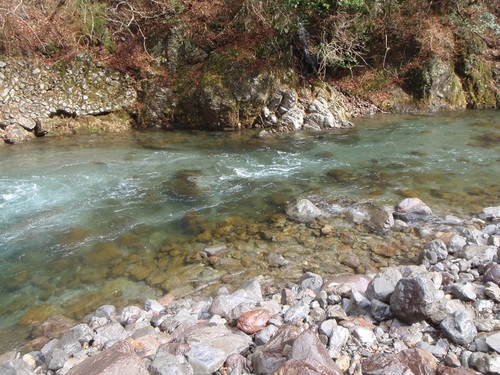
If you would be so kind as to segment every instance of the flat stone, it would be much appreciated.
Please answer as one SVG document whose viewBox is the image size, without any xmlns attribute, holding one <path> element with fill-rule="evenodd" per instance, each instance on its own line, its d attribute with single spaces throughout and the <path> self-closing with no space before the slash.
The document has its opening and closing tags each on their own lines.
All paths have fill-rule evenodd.
<svg viewBox="0 0 500 375">
<path fill-rule="evenodd" d="M 334 276 L 328 279 L 323 285 L 320 289 L 325 291 L 329 294 L 334 293 L 345 296 L 348 296 L 353 289 L 361 293 L 365 293 L 370 282 L 372 278 L 366 275 L 360 274 L 354 275 L 340 275 Z"/>
<path fill-rule="evenodd" d="M 357 326 L 352 329 L 352 335 L 358 339 L 363 345 L 367 346 L 367 347 L 372 345 L 377 342 L 377 338 L 372 330 L 366 327 L 361 327 Z"/>
<path fill-rule="evenodd" d="M 486 337 L 486 343 L 490 348 L 494 350 L 498 353 L 500 353 L 500 332 L 497 332 L 493 334 Z"/>
<path fill-rule="evenodd" d="M 477 297 L 475 286 L 471 283 L 467 283 L 463 284 L 453 284 L 451 287 L 451 292 L 455 298 L 468 302 L 475 301 Z"/>
<path fill-rule="evenodd" d="M 217 325 L 213 326 L 200 323 L 195 326 L 190 328 L 188 332 L 184 336 L 184 342 L 192 347 L 196 345 L 201 345 L 218 349 L 225 353 L 226 357 L 234 353 L 239 353 L 245 349 L 248 348 L 252 341 L 251 337 L 236 329 L 231 329 L 224 325 Z"/>
<path fill-rule="evenodd" d="M 491 220 L 500 218 L 500 206 L 496 206 L 498 207 L 487 207 L 482 210 L 482 214 L 480 216 L 482 219 Z"/>
<path fill-rule="evenodd" d="M 114 323 L 109 323 L 103 326 L 95 328 L 95 332 L 94 341 L 96 346 L 109 346 L 109 344 L 114 344 L 115 342 L 124 340 L 130 335 L 121 324 L 116 322 Z"/>
<path fill-rule="evenodd" d="M 148 371 L 139 357 L 134 352 L 131 344 L 125 341 L 122 341 L 117 343 L 110 348 L 102 351 L 95 355 L 86 359 L 76 366 L 68 371 L 67 375 L 150 375 Z"/>
<path fill-rule="evenodd" d="M 195 374 L 211 374 L 217 371 L 224 363 L 227 357 L 226 353 L 224 351 L 211 346 L 203 345 L 194 345 L 189 352 L 186 353 L 186 355 L 188 362 L 192 367 Z"/>
</svg>

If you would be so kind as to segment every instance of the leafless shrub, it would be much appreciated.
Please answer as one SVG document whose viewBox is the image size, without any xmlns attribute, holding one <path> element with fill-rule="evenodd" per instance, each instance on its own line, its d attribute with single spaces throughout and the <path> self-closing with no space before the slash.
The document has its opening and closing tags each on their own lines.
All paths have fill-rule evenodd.
<svg viewBox="0 0 500 375">
<path fill-rule="evenodd" d="M 419 52 L 425 57 L 430 56 L 430 55 L 442 58 L 446 60 L 452 58 L 455 50 L 454 34 L 452 29 L 442 25 L 437 17 L 431 17 L 425 21 L 419 34 L 416 38 L 421 47 Z"/>
<path fill-rule="evenodd" d="M 328 67 L 339 68 L 347 68 L 351 69 L 360 64 L 367 65 L 363 55 L 365 48 L 363 34 L 359 29 L 358 20 L 358 16 L 340 12 L 325 19 L 320 26 L 321 33 L 320 39 L 315 45 L 313 52 L 317 58 L 319 66 L 318 70 L 321 75 L 324 75 Z"/>
</svg>

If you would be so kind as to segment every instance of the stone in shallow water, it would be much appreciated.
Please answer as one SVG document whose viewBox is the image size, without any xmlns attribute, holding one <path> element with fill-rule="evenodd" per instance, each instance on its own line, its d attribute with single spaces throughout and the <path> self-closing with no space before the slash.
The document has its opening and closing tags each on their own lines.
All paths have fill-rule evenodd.
<svg viewBox="0 0 500 375">
<path fill-rule="evenodd" d="M 372 280 L 369 276 L 361 274 L 355 275 L 340 275 L 334 276 L 327 280 L 323 285 L 321 289 L 325 291 L 329 294 L 334 293 L 339 294 L 344 296 L 348 296 L 352 289 L 362 293 L 365 293 L 370 282 Z"/>
<path fill-rule="evenodd" d="M 482 219 L 491 220 L 500 218 L 500 206 L 496 207 L 489 207 L 485 208 L 482 210 L 482 214 L 480 216 Z"/>
<path fill-rule="evenodd" d="M 418 198 L 407 198 L 402 201 L 396 206 L 396 211 L 399 213 L 408 214 L 427 215 L 431 215 L 432 211 L 423 201 Z"/>
<path fill-rule="evenodd" d="M 290 207 L 287 211 L 288 215 L 295 220 L 302 223 L 307 223 L 326 216 L 324 212 L 310 201 L 307 199 L 300 199 L 295 205 Z"/>
</svg>

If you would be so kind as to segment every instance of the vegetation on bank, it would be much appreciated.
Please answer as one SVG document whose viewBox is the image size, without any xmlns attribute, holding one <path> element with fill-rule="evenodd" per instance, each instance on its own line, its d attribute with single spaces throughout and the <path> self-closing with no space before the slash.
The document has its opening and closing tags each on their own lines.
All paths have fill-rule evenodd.
<svg viewBox="0 0 500 375">
<path fill-rule="evenodd" d="M 27 56 L 54 60 L 72 57 L 81 52 L 90 53 L 97 59 L 114 68 L 141 76 L 147 71 L 171 78 L 187 64 L 197 67 L 213 52 L 229 55 L 236 60 L 245 58 L 249 66 L 291 66 L 304 77 L 335 81 L 346 90 L 360 96 L 375 98 L 394 84 L 402 86 L 413 80 L 411 73 L 434 57 L 449 62 L 466 77 L 475 75 L 473 60 L 490 67 L 499 60 L 500 36 L 500 10 L 496 0 L 123 0 L 4 0 L 0 6 L 0 53 L 9 56 Z M 493 85 L 493 76 L 482 76 L 485 85 Z M 171 49 L 173 37 L 182 48 Z"/>
</svg>

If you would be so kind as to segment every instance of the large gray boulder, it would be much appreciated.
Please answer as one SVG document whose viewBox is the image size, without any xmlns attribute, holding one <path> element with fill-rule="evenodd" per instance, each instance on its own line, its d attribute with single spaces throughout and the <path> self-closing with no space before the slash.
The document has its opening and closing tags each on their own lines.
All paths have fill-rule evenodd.
<svg viewBox="0 0 500 375">
<path fill-rule="evenodd" d="M 422 276 L 418 276 L 411 278 L 403 278 L 397 283 L 395 289 L 390 298 L 390 306 L 395 316 L 404 322 L 411 324 L 417 322 L 427 319 L 431 314 L 433 306 L 437 299 L 437 290 L 433 283 L 429 278 Z"/>
</svg>

